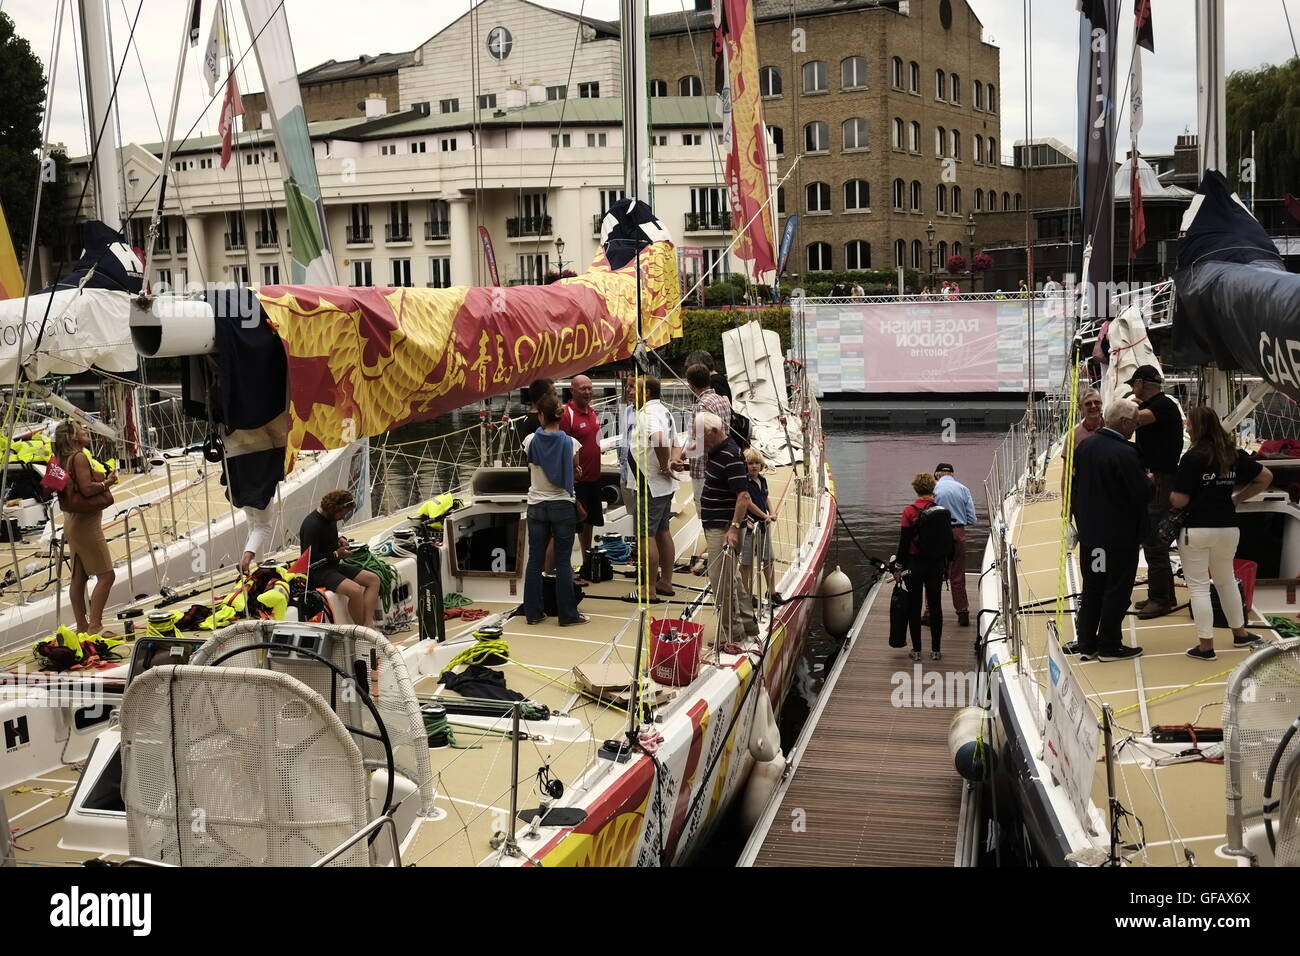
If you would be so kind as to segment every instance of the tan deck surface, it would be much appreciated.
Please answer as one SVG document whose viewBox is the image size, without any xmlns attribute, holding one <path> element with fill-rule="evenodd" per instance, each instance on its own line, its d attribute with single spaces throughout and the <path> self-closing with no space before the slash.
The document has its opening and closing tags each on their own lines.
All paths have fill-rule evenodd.
<svg viewBox="0 0 1300 956">
<path fill-rule="evenodd" d="M 1141 622 L 1134 614 L 1126 617 L 1126 644 L 1144 647 L 1143 655 L 1130 661 L 1107 663 L 1066 658 L 1100 721 L 1102 704 L 1111 704 L 1116 720 L 1115 740 L 1149 734 L 1151 726 L 1194 724 L 1213 727 L 1221 726 L 1221 700 L 1228 676 L 1250 652 L 1233 647 L 1229 629 L 1215 629 L 1216 662 L 1203 662 L 1187 657 L 1184 651 L 1196 644 L 1195 630 L 1188 608 L 1163 617 Z M 1186 865 L 1185 850 L 1193 852 L 1198 866 L 1236 864 L 1213 853 L 1226 839 L 1223 764 L 1200 761 L 1159 768 L 1116 762 L 1116 794 L 1125 808 L 1143 821 L 1147 844 L 1143 851 L 1128 856 L 1134 865 Z M 1026 504 L 1013 532 L 1020 563 L 1020 605 L 1047 600 L 1042 609 L 1054 609 L 1061 544 L 1061 498 L 1056 495 Z M 1040 675 L 1046 668 L 1045 647 L 1051 615 L 1023 616 L 1029 665 Z M 1092 792 L 1094 804 L 1104 810 L 1108 804 L 1105 767 L 1100 752 Z M 1257 633 L 1274 636 L 1258 613 L 1252 611 L 1246 625 Z M 1047 489 L 1060 488 L 1060 459 L 1048 466 Z M 1067 613 L 1061 642 L 1074 640 L 1074 615 Z M 1077 555 L 1070 556 L 1076 567 L 1066 594 L 1078 591 Z M 1187 590 L 1176 578 L 1177 602 L 1187 603 Z M 1145 598 L 1146 588 L 1140 584 L 1133 593 L 1134 601 Z M 1138 581 L 1145 581 L 1145 564 L 1139 568 Z"/>
</svg>

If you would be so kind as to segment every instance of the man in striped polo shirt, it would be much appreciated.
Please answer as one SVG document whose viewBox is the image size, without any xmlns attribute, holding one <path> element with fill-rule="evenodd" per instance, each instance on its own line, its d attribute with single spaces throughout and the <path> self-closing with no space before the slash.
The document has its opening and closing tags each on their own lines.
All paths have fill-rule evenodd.
<svg viewBox="0 0 1300 956">
<path fill-rule="evenodd" d="M 707 461 L 701 497 L 700 513 L 709 553 L 708 572 L 718 618 L 717 640 L 719 645 L 736 640 L 737 625 L 749 636 L 756 636 L 759 631 L 752 607 L 747 600 L 743 600 L 738 569 L 738 554 L 742 528 L 750 505 L 747 469 L 740 449 L 724 428 L 722 420 L 710 412 L 698 412 L 695 417 L 695 431 L 703 443 Z"/>
</svg>

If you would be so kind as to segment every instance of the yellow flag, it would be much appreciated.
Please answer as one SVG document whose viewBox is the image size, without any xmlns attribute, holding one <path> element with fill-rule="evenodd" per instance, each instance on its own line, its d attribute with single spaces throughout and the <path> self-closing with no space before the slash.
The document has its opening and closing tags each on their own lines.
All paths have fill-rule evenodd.
<svg viewBox="0 0 1300 956">
<path fill-rule="evenodd" d="M 0 299 L 7 299 L 19 297 L 23 294 L 23 279 L 2 207 L 0 207 Z"/>
</svg>

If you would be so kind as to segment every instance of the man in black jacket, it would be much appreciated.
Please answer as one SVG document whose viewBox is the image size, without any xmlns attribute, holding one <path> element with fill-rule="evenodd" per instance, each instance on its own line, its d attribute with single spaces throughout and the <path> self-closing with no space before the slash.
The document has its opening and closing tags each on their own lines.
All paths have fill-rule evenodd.
<svg viewBox="0 0 1300 956">
<path fill-rule="evenodd" d="M 1065 653 L 1080 655 L 1083 660 L 1117 661 L 1139 656 L 1143 648 L 1124 646 L 1122 626 L 1131 601 L 1140 547 L 1149 530 L 1148 507 L 1152 488 L 1135 446 L 1129 441 L 1137 426 L 1137 405 L 1126 399 L 1113 399 L 1104 410 L 1104 423 L 1091 440 L 1081 443 L 1075 451 L 1072 499 L 1072 510 L 1079 536 L 1079 559 L 1083 582 L 1080 605 L 1076 618 L 1076 641 L 1064 646 Z"/>
</svg>

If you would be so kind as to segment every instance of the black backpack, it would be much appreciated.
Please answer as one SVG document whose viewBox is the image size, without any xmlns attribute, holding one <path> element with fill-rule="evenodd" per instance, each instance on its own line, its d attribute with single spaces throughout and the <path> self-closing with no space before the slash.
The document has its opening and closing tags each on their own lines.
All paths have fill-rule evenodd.
<svg viewBox="0 0 1300 956">
<path fill-rule="evenodd" d="M 932 564 L 947 564 L 954 554 L 954 541 L 951 528 L 951 513 L 941 505 L 932 504 L 921 511 L 915 525 L 915 537 L 920 557 Z"/>
<path fill-rule="evenodd" d="M 748 417 L 733 410 L 731 414 L 730 427 L 732 437 L 742 451 L 750 447 L 751 443 L 751 423 Z"/>
</svg>

